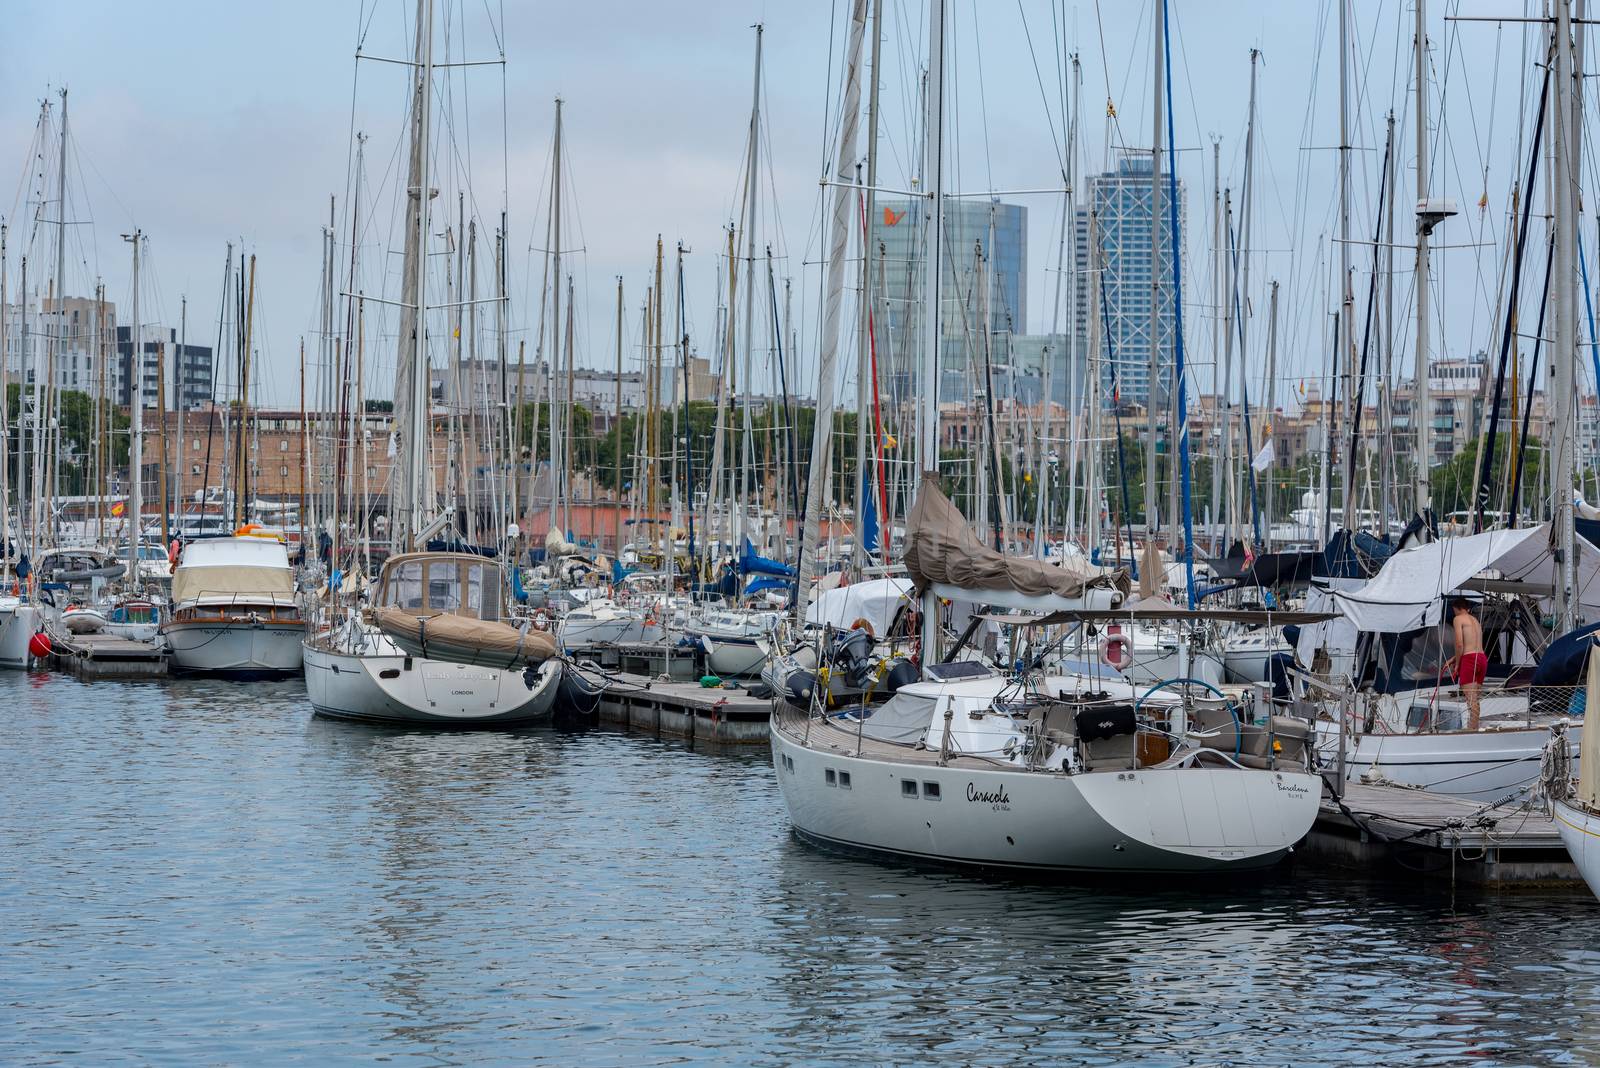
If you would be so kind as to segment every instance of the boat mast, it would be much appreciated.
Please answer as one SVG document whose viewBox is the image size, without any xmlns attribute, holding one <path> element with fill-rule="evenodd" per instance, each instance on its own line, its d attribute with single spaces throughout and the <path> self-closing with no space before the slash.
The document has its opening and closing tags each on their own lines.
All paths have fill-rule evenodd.
<svg viewBox="0 0 1600 1068">
<path fill-rule="evenodd" d="M 1566 633 L 1575 626 L 1579 607 L 1575 597 L 1574 475 L 1575 471 L 1574 397 L 1578 348 L 1578 334 L 1576 318 L 1578 174 L 1572 160 L 1581 159 L 1581 64 L 1573 61 L 1581 52 L 1583 18 L 1582 7 L 1574 20 L 1569 0 L 1556 0 L 1554 66 L 1557 106 L 1551 110 L 1553 159 L 1555 238 L 1554 261 L 1557 281 L 1551 365 L 1554 372 L 1554 462 L 1552 488 L 1552 519 L 1559 573 L 1555 586 L 1556 633 Z"/>
<path fill-rule="evenodd" d="M 1428 321 L 1430 313 L 1429 242 L 1432 226 L 1427 216 L 1419 213 L 1416 230 L 1415 292 L 1416 312 L 1415 383 L 1411 420 L 1416 430 L 1416 450 L 1413 479 L 1416 512 L 1427 528 L 1431 526 L 1430 458 L 1432 453 L 1431 428 L 1430 362 L 1428 352 Z M 1427 84 L 1426 61 L 1425 0 L 1416 0 L 1414 46 L 1414 60 L 1416 72 L 1416 196 L 1419 209 L 1426 203 L 1428 196 Z"/>
<path fill-rule="evenodd" d="M 878 450 L 871 418 L 872 393 L 876 388 L 871 361 L 875 343 L 872 311 L 873 273 L 869 246 L 870 222 L 876 214 L 877 137 L 882 31 L 882 0 L 873 0 L 872 21 L 873 32 L 870 61 L 872 81 L 868 91 L 866 185 L 861 194 L 862 237 L 861 289 L 858 311 L 857 374 L 857 442 L 856 515 L 857 535 L 854 541 L 854 567 L 859 576 L 869 559 L 864 536 L 864 516 L 873 499 L 870 459 Z M 888 516 L 879 515 L 879 557 L 885 557 L 889 534 Z M 796 352 L 791 344 L 789 350 L 793 361 Z M 873 440 L 873 448 L 869 450 L 868 441 Z"/>
<path fill-rule="evenodd" d="M 938 444 L 939 320 L 943 274 L 941 267 L 943 182 L 942 163 L 944 113 L 943 100 L 945 0 L 930 0 L 928 70 L 925 93 L 923 187 L 927 199 L 921 339 L 920 388 L 918 392 L 918 456 L 925 493 L 937 487 L 939 476 Z M 938 599 L 930 585 L 921 592 L 921 618 L 920 655 L 923 668 L 939 662 L 937 609 Z"/>
<path fill-rule="evenodd" d="M 1342 363 L 1345 380 L 1342 401 L 1343 426 L 1353 435 L 1355 406 L 1361 402 L 1355 395 L 1356 384 L 1355 349 L 1353 342 L 1354 314 L 1351 257 L 1349 99 L 1349 0 L 1341 0 L 1339 7 L 1339 79 L 1340 95 L 1339 118 L 1339 229 L 1340 312 L 1339 344 L 1342 351 L 1335 354 L 1336 361 Z M 1357 529 L 1354 456 L 1356 451 L 1353 442 L 1342 476 L 1342 527 L 1351 532 Z"/>
<path fill-rule="evenodd" d="M 1379 389 L 1378 417 L 1380 450 L 1379 467 L 1380 488 L 1379 497 L 1379 537 L 1387 537 L 1394 517 L 1392 476 L 1393 468 L 1392 446 L 1393 436 L 1392 391 L 1394 343 L 1394 272 L 1396 176 L 1395 147 L 1395 117 L 1392 109 L 1387 116 L 1386 131 L 1386 155 L 1388 159 L 1388 172 L 1384 180 L 1389 200 L 1385 209 L 1385 239 L 1382 252 L 1384 287 L 1384 308 L 1382 324 L 1383 363 Z M 1513 464 L 1516 453 L 1512 450 Z"/>
<path fill-rule="evenodd" d="M 130 381 L 130 486 L 128 512 L 129 547 L 128 552 L 128 574 L 130 584 L 137 581 L 137 557 L 143 504 L 142 491 L 143 382 L 140 313 L 140 248 L 143 238 L 142 231 L 136 229 L 131 235 L 124 235 L 124 239 L 132 242 L 132 314 L 130 334 L 131 346 Z"/>
<path fill-rule="evenodd" d="M 758 174 L 760 155 L 760 118 L 763 24 L 755 25 L 756 37 L 753 101 L 750 124 L 750 147 L 746 194 L 746 275 L 743 379 L 741 460 L 735 520 L 733 551 L 736 559 L 741 554 L 751 471 L 754 465 L 754 451 L 751 406 L 752 401 L 755 244 L 758 207 Z"/>
<path fill-rule="evenodd" d="M 182 531 L 183 494 L 184 434 L 183 365 L 187 350 L 186 339 L 186 318 L 187 298 L 185 294 L 181 298 L 180 327 L 180 339 L 174 362 L 174 391 L 176 414 L 176 463 L 174 471 L 173 501 L 177 516 L 177 525 L 180 536 Z M 302 536 L 304 531 L 304 524 L 302 520 Z M 167 544 L 164 536 L 164 549 Z"/>
<path fill-rule="evenodd" d="M 1278 281 L 1272 280 L 1270 290 L 1266 380 L 1264 401 L 1268 431 L 1264 436 L 1263 449 L 1272 442 L 1272 422 L 1276 417 L 1276 367 L 1278 324 Z M 1273 542 L 1273 491 L 1272 468 L 1275 456 L 1264 471 L 1267 484 L 1264 505 L 1265 520 L 1263 526 L 1263 552 L 1271 552 Z"/>
<path fill-rule="evenodd" d="M 832 203 L 817 400 L 801 538 L 798 585 L 794 601 L 797 621 L 804 622 L 816 573 L 816 556 L 825 489 L 832 466 L 833 439 L 832 430 L 846 265 L 849 240 L 860 92 L 860 65 L 867 14 L 867 0 L 854 0 L 845 65 L 838 148 L 834 160 L 831 195 Z M 864 445 L 864 421 L 860 413 L 864 409 L 866 366 L 863 353 L 858 353 L 858 440 Z M 863 558 L 863 498 L 857 486 L 855 563 L 859 566 Z M 858 466 L 858 482 L 865 471 Z M 858 457 L 864 457 L 864 448 L 858 448 Z"/>
<path fill-rule="evenodd" d="M 549 402 L 548 416 L 551 444 L 550 456 L 553 485 L 549 513 L 551 528 L 556 525 L 558 504 L 563 495 L 566 470 L 565 443 L 558 432 L 556 383 L 562 367 L 561 318 L 561 192 L 562 98 L 555 99 L 555 126 L 552 171 L 552 268 L 551 357 L 547 362 L 547 383 Z"/>
<path fill-rule="evenodd" d="M 622 501 L 622 462 L 623 446 L 621 428 L 622 405 L 624 296 L 622 275 L 617 275 L 616 325 L 616 368 L 613 425 L 615 471 L 613 521 L 613 557 L 620 560 L 621 551 Z"/>
<path fill-rule="evenodd" d="M 1161 178 L 1164 95 L 1163 91 L 1164 33 L 1160 3 L 1152 5 L 1154 24 L 1152 161 L 1151 182 L 1151 256 L 1150 261 L 1151 289 L 1147 397 L 1147 428 L 1144 469 L 1144 498 L 1147 541 L 1153 541 L 1160 529 L 1158 472 L 1157 467 L 1158 401 L 1161 324 L 1161 223 L 1164 216 Z"/>
<path fill-rule="evenodd" d="M 402 349 L 397 376 L 394 421 L 400 455 L 397 506 L 391 508 L 391 544 L 401 551 L 413 549 L 423 524 L 423 487 L 429 442 L 425 436 L 429 421 L 427 352 L 425 334 L 426 266 L 430 205 L 428 142 L 430 131 L 433 61 L 433 0 L 418 0 L 416 23 L 416 52 L 408 190 L 413 214 L 406 231 L 401 320 L 399 338 Z"/>
</svg>

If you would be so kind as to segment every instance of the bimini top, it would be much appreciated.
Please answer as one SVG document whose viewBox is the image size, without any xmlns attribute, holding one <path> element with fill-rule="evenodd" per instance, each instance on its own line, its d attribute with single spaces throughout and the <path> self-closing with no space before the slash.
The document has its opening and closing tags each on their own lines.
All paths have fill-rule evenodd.
<svg viewBox="0 0 1600 1068">
<path fill-rule="evenodd" d="M 174 604 L 202 597 L 239 597 L 294 598 L 294 577 L 284 543 L 270 538 L 244 536 L 198 540 L 184 546 L 173 576 L 172 600 Z"/>
<path fill-rule="evenodd" d="M 417 616 L 448 614 L 491 621 L 501 619 L 504 596 L 503 572 L 499 563 L 479 555 L 453 552 L 414 552 L 391 557 L 383 564 L 375 604 L 382 608 L 393 608 Z"/>
<path fill-rule="evenodd" d="M 1558 572 L 1551 546 L 1549 523 L 1512 530 L 1497 530 L 1464 537 L 1449 537 L 1405 549 L 1391 556 L 1376 576 L 1358 589 L 1333 591 L 1332 596 L 1358 631 L 1396 634 L 1439 623 L 1445 598 L 1483 572 L 1496 572 L 1508 589 L 1519 587 L 1542 600 L 1551 597 Z M 1580 538 L 1575 540 L 1576 553 L 1574 598 L 1586 619 L 1600 618 L 1600 551 Z"/>
</svg>

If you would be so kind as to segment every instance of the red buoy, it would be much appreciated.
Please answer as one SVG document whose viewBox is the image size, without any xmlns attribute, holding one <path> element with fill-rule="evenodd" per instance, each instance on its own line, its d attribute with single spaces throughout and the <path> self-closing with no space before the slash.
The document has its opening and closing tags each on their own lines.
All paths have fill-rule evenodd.
<svg viewBox="0 0 1600 1068">
<path fill-rule="evenodd" d="M 29 652 L 33 657 L 42 659 L 50 655 L 53 648 L 51 641 L 46 633 L 42 631 L 35 633 L 30 640 L 28 646 Z"/>
</svg>

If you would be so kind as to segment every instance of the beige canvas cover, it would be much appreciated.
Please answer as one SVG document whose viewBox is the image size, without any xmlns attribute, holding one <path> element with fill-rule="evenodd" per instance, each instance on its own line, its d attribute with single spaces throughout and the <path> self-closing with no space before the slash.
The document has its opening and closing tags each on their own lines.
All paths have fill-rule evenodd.
<svg viewBox="0 0 1600 1068">
<path fill-rule="evenodd" d="M 1037 559 L 1008 557 L 985 545 L 934 479 L 925 476 L 907 522 L 906 568 L 920 588 L 952 587 L 974 595 L 973 599 L 990 603 L 1027 601 L 1030 608 L 1069 608 L 1093 589 L 1111 590 L 1125 596 L 1129 589 L 1127 575 L 1120 570 L 1089 576 Z"/>
<path fill-rule="evenodd" d="M 380 607 L 373 611 L 382 632 L 408 655 L 451 662 L 505 669 L 540 663 L 557 654 L 556 642 L 547 634 L 530 630 L 525 632 L 507 624 L 448 614 L 421 616 L 394 607 Z"/>
<path fill-rule="evenodd" d="M 216 566 L 186 567 L 181 566 L 174 572 L 172 596 L 173 603 L 177 604 L 203 596 L 232 596 L 242 598 L 254 596 L 281 597 L 292 601 L 294 594 L 293 572 L 284 568 L 243 565 L 220 565 Z"/>
</svg>

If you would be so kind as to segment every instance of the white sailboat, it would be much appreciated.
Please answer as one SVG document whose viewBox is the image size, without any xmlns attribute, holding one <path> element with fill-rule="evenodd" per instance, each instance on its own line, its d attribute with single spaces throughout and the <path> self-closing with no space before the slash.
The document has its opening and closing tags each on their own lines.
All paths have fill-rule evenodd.
<svg viewBox="0 0 1600 1068">
<path fill-rule="evenodd" d="M 434 69 L 432 0 L 418 0 L 412 97 L 409 201 L 395 413 L 397 459 L 391 519 L 396 544 L 410 550 L 387 559 L 378 579 L 375 606 L 417 618 L 425 631 L 427 618 L 448 615 L 480 624 L 486 641 L 498 641 L 506 631 L 507 581 L 500 561 L 469 553 L 422 551 L 431 532 L 443 529 L 450 516 L 431 517 L 432 501 L 425 488 L 430 469 L 431 399 L 427 334 L 427 258 L 430 235 L 430 131 Z M 451 648 L 449 657 L 409 653 L 380 627 L 371 611 L 352 612 L 310 636 L 303 645 L 307 690 L 314 709 L 324 716 L 364 721 L 451 727 L 502 727 L 544 722 L 551 717 L 562 675 L 563 661 L 550 658 L 531 666 L 483 665 L 467 652 Z"/>
<path fill-rule="evenodd" d="M 1080 576 L 1039 559 L 1010 559 L 984 545 L 939 488 L 937 406 L 945 3 L 931 0 L 923 184 L 928 200 L 919 409 L 921 485 L 907 524 L 906 565 L 922 594 L 921 681 L 905 685 L 885 704 L 835 714 L 818 700 L 804 713 L 776 699 L 769 732 L 778 779 L 797 835 L 828 846 L 953 865 L 1037 872 L 1208 872 L 1264 866 L 1282 858 L 1311 827 L 1320 801 L 1321 781 L 1308 767 L 1308 724 L 1280 716 L 1252 726 L 1227 701 L 1206 704 L 1175 693 L 1139 696 L 1130 684 L 1031 674 L 1015 679 L 994 675 L 973 664 L 938 664 L 938 597 L 1031 610 L 1111 608 L 1127 591 L 1113 580 Z M 839 167 L 850 166 L 859 95 L 857 75 L 866 20 L 866 0 L 857 0 L 850 35 Z M 844 241 L 834 241 L 834 257 L 842 257 Z"/>
<path fill-rule="evenodd" d="M 506 727 L 532 724 L 550 720 L 564 663 L 550 658 L 534 666 L 472 663 L 435 656 L 414 655 L 368 619 L 353 615 L 344 625 L 305 643 L 305 671 L 308 693 L 316 711 L 328 717 L 377 722 L 441 726 Z M 380 609 L 394 609 L 424 621 L 441 615 L 498 625 L 504 607 L 505 585 L 501 565 L 496 561 L 461 553 L 425 552 L 392 557 L 383 568 L 376 587 L 375 605 Z"/>
</svg>

